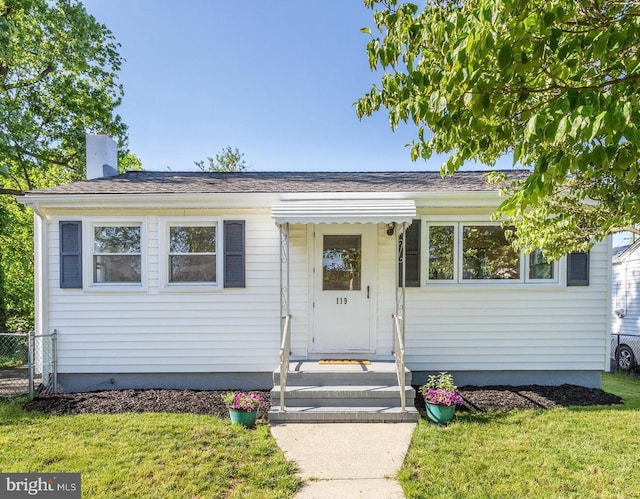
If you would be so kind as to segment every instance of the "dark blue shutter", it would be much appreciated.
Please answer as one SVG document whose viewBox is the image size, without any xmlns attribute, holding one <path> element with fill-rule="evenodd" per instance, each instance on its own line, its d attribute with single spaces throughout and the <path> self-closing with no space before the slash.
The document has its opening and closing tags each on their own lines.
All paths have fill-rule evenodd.
<svg viewBox="0 0 640 499">
<path fill-rule="evenodd" d="M 60 288 L 82 288 L 82 223 L 79 221 L 60 221 L 59 226 L 60 269 Z"/>
<path fill-rule="evenodd" d="M 224 221 L 224 287 L 245 287 L 245 221 Z"/>
<path fill-rule="evenodd" d="M 412 224 L 406 229 L 405 238 L 405 243 L 406 247 L 405 252 L 406 263 L 405 270 L 405 287 L 420 287 L 420 234 L 421 224 L 420 220 L 413 220 Z M 399 286 L 402 286 L 402 263 L 400 260 L 399 264 Z M 400 259 L 402 255 L 400 254 Z"/>
<path fill-rule="evenodd" d="M 590 263 L 589 252 L 576 252 L 568 254 L 567 258 L 567 286 L 589 286 L 589 271 Z"/>
</svg>

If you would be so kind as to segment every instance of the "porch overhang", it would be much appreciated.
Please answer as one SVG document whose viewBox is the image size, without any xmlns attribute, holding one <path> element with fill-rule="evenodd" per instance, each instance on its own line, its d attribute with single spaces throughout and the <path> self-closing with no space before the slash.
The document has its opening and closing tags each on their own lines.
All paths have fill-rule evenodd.
<svg viewBox="0 0 640 499">
<path fill-rule="evenodd" d="M 273 202 L 271 210 L 271 215 L 277 225 L 288 223 L 293 224 L 297 223 L 306 224 L 329 223 L 405 223 L 410 224 L 416 216 L 416 205 L 414 200 L 400 199 L 358 199 L 354 200 L 336 199 L 328 200 L 296 200 Z"/>
</svg>

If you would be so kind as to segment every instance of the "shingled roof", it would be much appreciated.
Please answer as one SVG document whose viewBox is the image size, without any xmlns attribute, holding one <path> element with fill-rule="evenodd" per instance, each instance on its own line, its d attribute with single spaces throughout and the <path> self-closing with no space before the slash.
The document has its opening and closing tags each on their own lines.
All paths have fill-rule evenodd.
<svg viewBox="0 0 640 499">
<path fill-rule="evenodd" d="M 232 173 L 131 171 L 117 176 L 76 182 L 41 190 L 31 191 L 26 195 L 122 194 L 135 194 L 264 193 L 379 192 L 405 192 L 496 191 L 496 186 L 487 183 L 484 171 L 470 171 L 458 172 L 453 176 L 442 177 L 437 171 L 373 172 L 242 172 Z M 505 170 L 510 178 L 525 178 L 529 172 L 522 170 Z"/>
</svg>

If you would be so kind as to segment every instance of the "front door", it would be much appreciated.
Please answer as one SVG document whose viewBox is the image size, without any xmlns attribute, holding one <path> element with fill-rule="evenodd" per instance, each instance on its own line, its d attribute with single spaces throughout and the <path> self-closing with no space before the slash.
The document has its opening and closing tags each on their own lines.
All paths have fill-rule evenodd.
<svg viewBox="0 0 640 499">
<path fill-rule="evenodd" d="M 315 225 L 314 255 L 312 272 L 313 280 L 313 322 L 310 352 L 316 356 L 339 357 L 367 357 L 373 352 L 372 321 L 371 317 L 374 310 L 375 261 L 376 257 L 376 225 L 356 224 L 326 225 Z"/>
</svg>

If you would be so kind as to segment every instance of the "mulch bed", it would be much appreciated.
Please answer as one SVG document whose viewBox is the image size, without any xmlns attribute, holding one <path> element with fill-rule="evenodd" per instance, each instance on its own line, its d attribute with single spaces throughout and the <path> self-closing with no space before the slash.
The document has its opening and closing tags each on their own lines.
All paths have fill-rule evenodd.
<svg viewBox="0 0 640 499">
<path fill-rule="evenodd" d="M 611 405 L 622 403 L 622 399 L 615 395 L 596 389 L 567 384 L 559 386 L 544 386 L 538 385 L 516 386 L 485 386 L 481 387 L 471 386 L 460 387 L 458 391 L 465 401 L 462 405 L 457 406 L 457 410 L 473 412 L 506 411 L 517 409 L 547 409 L 571 406 Z M 416 405 L 418 409 L 425 408 L 424 400 L 421 395 L 417 394 L 416 399 Z"/>
<path fill-rule="evenodd" d="M 221 398 L 222 391 L 165 390 L 161 389 L 88 392 L 41 396 L 26 404 L 25 409 L 60 414 L 72 414 L 93 413 L 106 414 L 130 412 L 161 412 L 207 414 L 223 418 L 228 418 L 228 411 Z M 543 409 L 572 406 L 609 405 L 622 403 L 621 398 L 598 389 L 592 389 L 573 385 L 549 386 L 530 385 L 532 386 L 488 386 L 482 387 L 466 386 L 458 389 L 464 400 L 464 405 L 458 406 L 458 410 L 475 412 L 502 411 L 517 409 Z M 266 418 L 269 405 L 269 391 L 255 391 L 265 398 L 265 402 L 260 406 L 258 418 Z M 424 400 L 418 393 L 415 402 L 417 409 L 424 408 Z"/>
<path fill-rule="evenodd" d="M 82 414 L 91 413 L 100 414 L 155 412 L 206 414 L 222 418 L 229 418 L 229 411 L 221 398 L 222 394 L 230 391 L 201 391 L 185 390 L 151 389 L 141 390 L 129 389 L 119 390 L 48 395 L 38 397 L 24 406 L 25 409 L 60 414 Z M 269 407 L 269 391 L 254 391 L 265 398 L 265 402 L 261 404 L 258 414 L 258 418 L 266 418 Z"/>
</svg>

